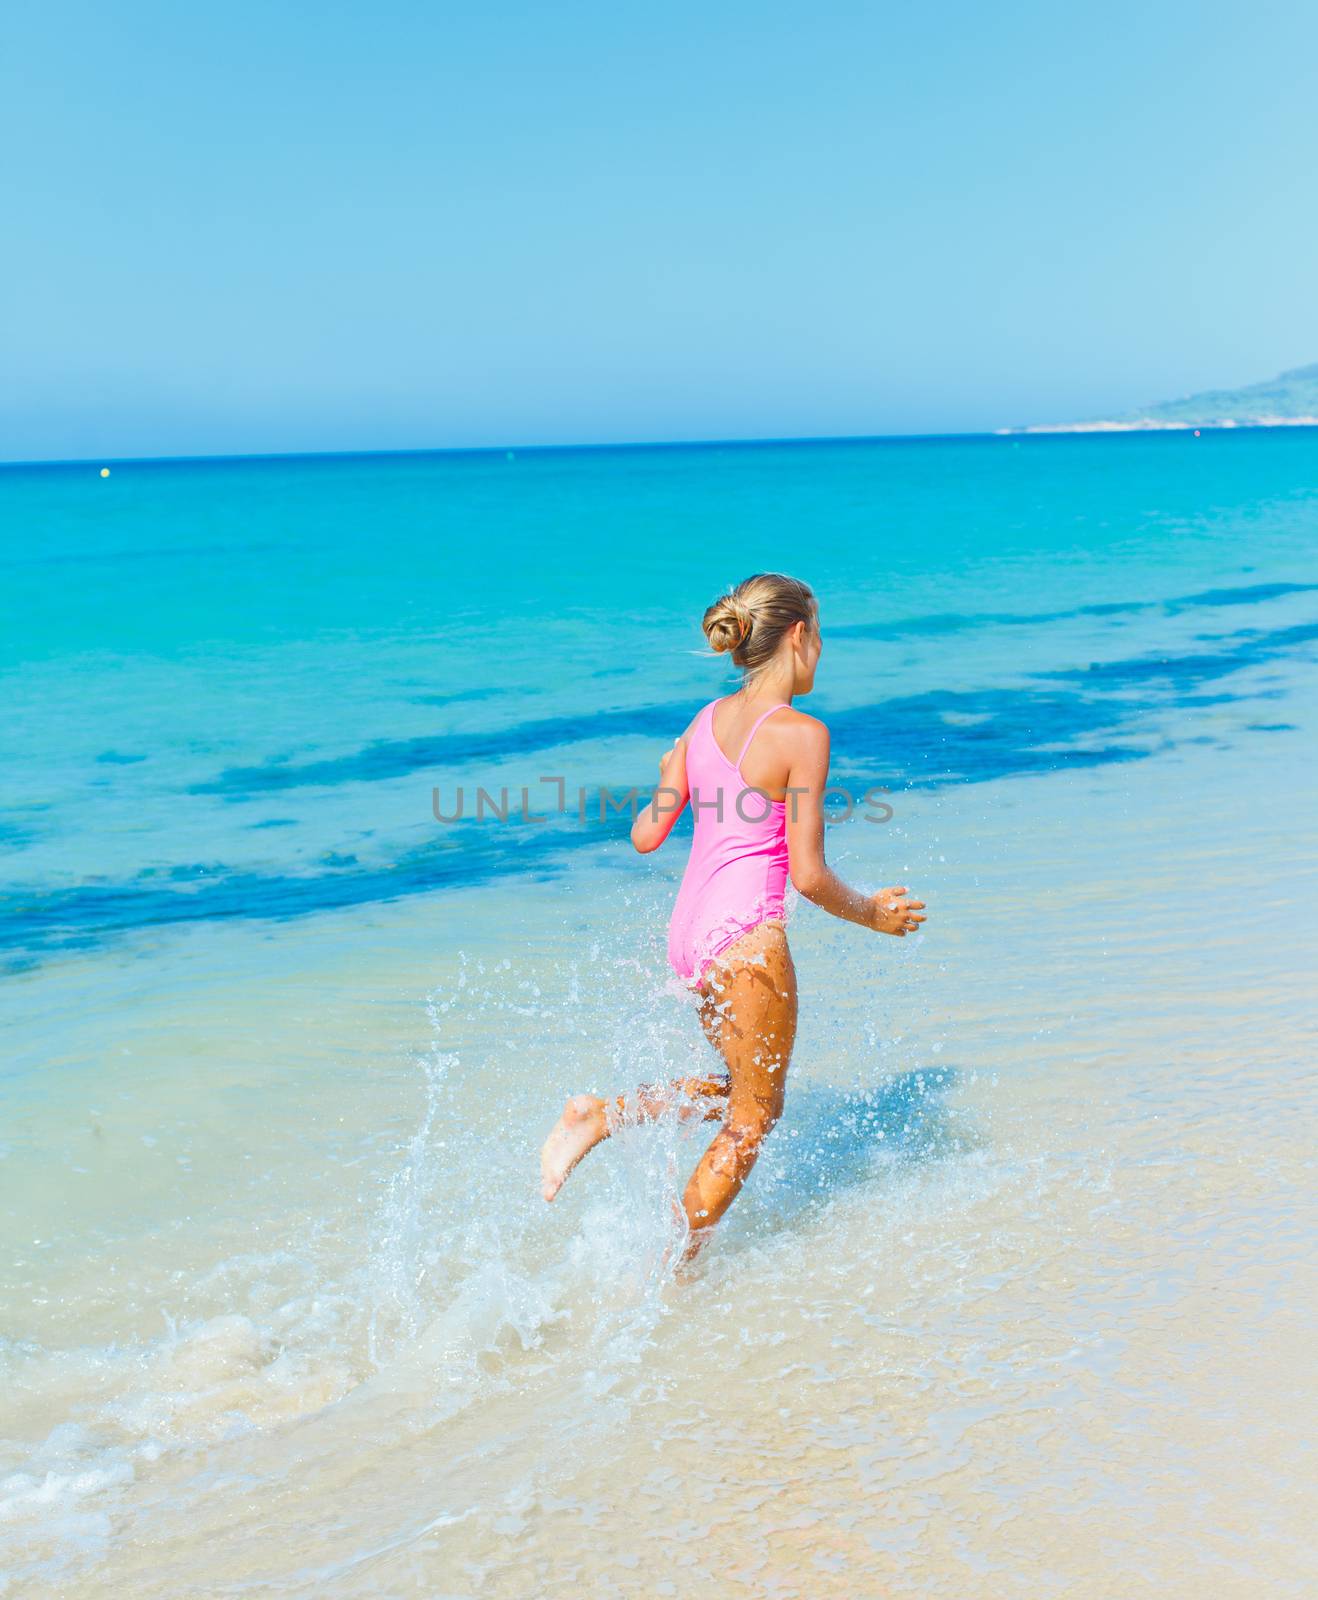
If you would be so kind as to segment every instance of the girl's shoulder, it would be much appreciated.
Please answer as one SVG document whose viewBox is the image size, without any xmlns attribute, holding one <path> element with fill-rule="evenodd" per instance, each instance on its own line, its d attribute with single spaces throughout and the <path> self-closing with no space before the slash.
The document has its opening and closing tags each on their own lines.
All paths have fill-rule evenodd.
<svg viewBox="0 0 1318 1600">
<path fill-rule="evenodd" d="M 773 730 L 771 737 L 783 746 L 795 749 L 813 749 L 821 746 L 826 749 L 829 742 L 829 734 L 827 726 L 821 719 L 791 706 L 785 706 L 766 720 L 764 727 L 765 731 Z"/>
<path fill-rule="evenodd" d="M 827 726 L 822 719 L 801 710 L 793 705 L 782 708 L 786 715 L 775 716 L 774 720 L 784 729 L 801 733 L 828 734 Z"/>
</svg>

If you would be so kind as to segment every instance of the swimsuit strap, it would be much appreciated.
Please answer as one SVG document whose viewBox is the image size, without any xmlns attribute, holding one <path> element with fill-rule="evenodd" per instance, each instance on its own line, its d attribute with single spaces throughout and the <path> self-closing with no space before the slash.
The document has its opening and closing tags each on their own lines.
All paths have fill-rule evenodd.
<svg viewBox="0 0 1318 1600">
<path fill-rule="evenodd" d="M 745 741 L 739 757 L 736 763 L 736 767 L 739 773 L 752 741 L 761 724 L 778 709 L 783 709 L 787 702 L 782 702 L 768 708 L 754 723 Z M 712 730 L 712 716 L 711 718 L 711 732 Z"/>
</svg>

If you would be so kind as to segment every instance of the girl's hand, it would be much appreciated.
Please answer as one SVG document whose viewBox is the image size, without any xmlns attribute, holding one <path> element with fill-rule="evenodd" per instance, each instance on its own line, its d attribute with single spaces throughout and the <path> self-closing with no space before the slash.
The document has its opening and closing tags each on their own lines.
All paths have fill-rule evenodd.
<svg viewBox="0 0 1318 1600">
<path fill-rule="evenodd" d="M 882 890 L 871 898 L 868 925 L 874 930 L 900 937 L 917 930 L 926 919 L 924 915 L 924 902 L 909 898 L 907 889 L 901 886 Z"/>
</svg>

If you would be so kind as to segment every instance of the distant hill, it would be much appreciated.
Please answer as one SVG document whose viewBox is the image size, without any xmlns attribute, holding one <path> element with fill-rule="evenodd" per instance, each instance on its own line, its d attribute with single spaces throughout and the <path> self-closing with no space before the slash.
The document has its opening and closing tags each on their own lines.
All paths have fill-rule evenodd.
<svg viewBox="0 0 1318 1600">
<path fill-rule="evenodd" d="M 1157 404 L 1112 418 L 1064 424 L 1040 424 L 997 430 L 1003 434 L 1027 433 L 1115 432 L 1172 429 L 1300 426 L 1318 426 L 1318 363 L 1284 372 L 1272 380 L 1233 390 L 1215 390 Z"/>
</svg>

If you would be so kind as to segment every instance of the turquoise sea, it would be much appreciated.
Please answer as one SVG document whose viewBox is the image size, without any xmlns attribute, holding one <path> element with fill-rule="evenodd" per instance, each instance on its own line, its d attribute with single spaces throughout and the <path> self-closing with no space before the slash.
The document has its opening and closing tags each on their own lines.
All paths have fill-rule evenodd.
<svg viewBox="0 0 1318 1600">
<path fill-rule="evenodd" d="M 1318 720 L 1318 429 L 1095 437 L 918 439 L 689 447 L 111 463 L 0 467 L 0 968 L 6 1040 L 0 1086 L 0 1595 L 596 1596 L 949 1597 L 1309 1594 L 1318 1579 L 1307 1534 L 1305 1341 L 1313 1336 L 1314 738 Z M 647 793 L 662 749 L 732 677 L 702 649 L 699 614 L 728 583 L 769 567 L 803 576 L 819 593 L 825 647 L 812 709 L 830 723 L 837 785 L 888 789 L 889 822 L 838 815 L 829 857 L 858 884 L 908 883 L 931 905 L 925 935 L 880 941 L 798 904 L 791 918 L 803 1013 L 784 1122 L 693 1282 L 668 1275 L 668 1202 L 699 1153 L 690 1127 L 630 1130 L 591 1155 L 552 1208 L 538 1200 L 536 1150 L 566 1095 L 684 1071 L 706 1050 L 662 953 L 687 833 L 642 861 L 599 794 Z"/>
</svg>

